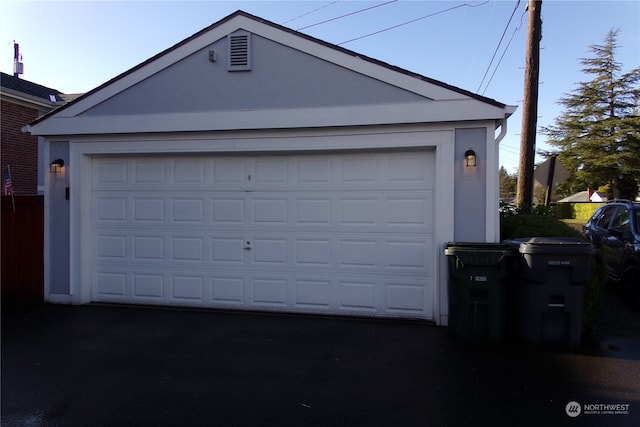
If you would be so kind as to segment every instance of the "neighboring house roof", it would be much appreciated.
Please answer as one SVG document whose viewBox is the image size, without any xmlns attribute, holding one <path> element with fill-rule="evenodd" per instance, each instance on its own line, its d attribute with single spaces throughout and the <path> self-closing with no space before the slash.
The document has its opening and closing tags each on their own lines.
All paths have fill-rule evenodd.
<svg viewBox="0 0 640 427">
<path fill-rule="evenodd" d="M 581 191 L 569 196 L 562 199 L 557 202 L 560 203 L 565 203 L 588 202 L 598 202 L 605 201 L 606 197 L 603 196 L 597 192 L 593 192 L 590 200 L 589 195 L 589 191 L 585 190 L 586 191 Z"/>
<path fill-rule="evenodd" d="M 504 120 L 514 112 L 515 108 L 502 103 L 360 54 L 265 20 L 242 11 L 237 11 L 74 100 L 53 112 L 34 121 L 27 130 L 40 135 L 52 135 L 86 133 L 219 130 L 231 129 L 233 121 L 221 116 L 217 123 L 208 115 L 189 112 L 189 116 L 174 117 L 173 121 L 166 117 L 159 121 L 145 121 L 152 112 L 137 112 L 146 115 L 127 120 L 120 118 L 112 120 L 107 128 L 105 122 L 96 121 L 97 107 L 137 85 L 218 41 L 234 31 L 241 29 L 269 40 L 319 58 L 378 81 L 384 82 L 417 95 L 423 101 L 412 104 L 417 108 L 405 107 L 402 117 L 388 117 L 380 111 L 360 109 L 359 115 L 352 109 L 344 109 L 353 117 L 358 116 L 357 120 L 344 120 L 344 112 L 335 111 L 331 119 L 325 114 L 326 121 L 334 120 L 333 125 L 377 124 L 400 122 L 434 122 L 466 120 Z M 300 111 L 299 107 L 293 107 L 285 113 L 275 117 L 260 116 L 245 114 L 241 125 L 253 129 L 265 126 L 274 127 L 288 127 L 293 120 L 303 122 L 306 127 L 322 126 L 319 121 L 307 118 L 320 116 L 327 111 Z M 361 120 L 363 116 L 383 118 L 379 123 L 369 123 Z M 72 125 L 68 119 L 82 116 L 82 126 Z M 281 117 L 292 118 L 284 123 Z M 93 113 L 86 114 L 93 108 Z"/>
<path fill-rule="evenodd" d="M 4 73 L 0 73 L 0 85 L 3 94 L 20 94 L 27 95 L 30 100 L 35 101 L 45 102 L 53 107 L 59 105 L 65 101 L 64 94 L 57 90 L 38 84 Z"/>
</svg>

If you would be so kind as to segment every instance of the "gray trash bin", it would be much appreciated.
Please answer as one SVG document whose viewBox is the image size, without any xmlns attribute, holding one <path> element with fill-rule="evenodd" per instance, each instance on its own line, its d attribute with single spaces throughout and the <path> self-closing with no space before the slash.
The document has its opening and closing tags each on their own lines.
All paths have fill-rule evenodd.
<svg viewBox="0 0 640 427">
<path fill-rule="evenodd" d="M 576 238 L 537 237 L 506 241 L 519 256 L 514 257 L 517 261 L 516 307 L 517 337 L 527 343 L 568 347 L 578 346 L 581 341 L 582 324 L 585 288 L 590 279 L 591 265 L 594 249 L 591 244 Z"/>
</svg>

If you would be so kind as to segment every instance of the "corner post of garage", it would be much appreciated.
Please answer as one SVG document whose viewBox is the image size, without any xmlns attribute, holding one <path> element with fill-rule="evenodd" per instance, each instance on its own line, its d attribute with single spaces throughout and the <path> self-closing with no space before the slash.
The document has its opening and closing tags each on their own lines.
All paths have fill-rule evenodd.
<svg viewBox="0 0 640 427">
<path fill-rule="evenodd" d="M 91 157 L 81 151 L 82 144 L 71 144 L 71 162 L 74 172 L 71 177 L 71 185 L 73 189 L 73 196 L 71 200 L 71 259 L 72 278 L 70 291 L 73 304 L 83 304 L 91 301 L 91 267 L 92 263 L 91 222 L 91 173 Z"/>
<path fill-rule="evenodd" d="M 70 279 L 70 249 L 69 228 L 71 223 L 70 216 L 70 205 L 67 199 L 67 190 L 70 186 L 71 172 L 73 168 L 70 163 L 69 141 L 63 140 L 52 140 L 48 137 L 45 141 L 45 155 L 47 170 L 45 176 L 45 300 L 54 303 L 69 303 Z M 64 167 L 55 172 L 50 172 L 48 166 L 59 159 L 64 162 Z"/>
<path fill-rule="evenodd" d="M 448 293 L 447 284 L 448 279 L 447 258 L 441 255 L 445 245 L 454 239 L 454 216 L 450 214 L 455 208 L 454 192 L 455 170 L 449 166 L 455 163 L 455 131 L 449 133 L 450 139 L 436 145 L 436 176 L 434 205 L 442 208 L 433 210 L 434 215 L 433 224 L 439 224 L 434 230 L 434 242 L 438 242 L 439 249 L 434 256 L 434 277 L 438 284 L 434 288 L 434 301 L 439 301 L 434 306 L 434 310 L 439 310 L 433 314 L 438 324 L 446 327 L 449 323 Z"/>
</svg>

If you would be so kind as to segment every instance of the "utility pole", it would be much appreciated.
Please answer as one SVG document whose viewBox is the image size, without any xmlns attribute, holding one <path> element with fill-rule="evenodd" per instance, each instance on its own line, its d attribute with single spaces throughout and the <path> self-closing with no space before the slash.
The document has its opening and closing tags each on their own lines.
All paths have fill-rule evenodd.
<svg viewBox="0 0 640 427">
<path fill-rule="evenodd" d="M 533 203 L 533 179 L 535 146 L 537 126 L 537 115 L 539 72 L 539 59 L 540 41 L 542 37 L 542 29 L 541 12 L 542 0 L 529 0 L 528 7 L 528 24 L 526 57 L 522 125 L 520 149 L 519 170 L 517 193 L 517 204 L 521 209 L 529 210 Z"/>
<path fill-rule="evenodd" d="M 557 157 L 558 156 L 554 155 L 550 157 L 549 164 L 549 170 L 547 178 L 547 186 L 545 198 L 545 206 L 550 206 L 552 193 L 553 189 L 554 177 L 556 162 Z"/>
</svg>

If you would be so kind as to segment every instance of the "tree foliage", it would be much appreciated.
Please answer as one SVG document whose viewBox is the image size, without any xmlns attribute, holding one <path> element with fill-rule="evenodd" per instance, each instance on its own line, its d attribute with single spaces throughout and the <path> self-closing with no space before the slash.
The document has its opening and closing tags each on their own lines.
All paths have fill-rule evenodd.
<svg viewBox="0 0 640 427">
<path fill-rule="evenodd" d="M 593 57 L 580 59 L 585 74 L 593 76 L 592 80 L 578 83 L 577 88 L 571 93 L 564 96 L 559 102 L 564 107 L 564 111 L 555 121 L 554 125 L 543 128 L 543 132 L 548 138 L 548 143 L 557 148 L 558 159 L 568 171 L 572 172 L 571 178 L 564 184 L 565 190 L 577 191 L 609 185 L 610 193 L 609 198 L 635 198 L 640 182 L 640 66 L 626 73 L 621 73 L 622 67 L 615 59 L 617 31 L 611 30 L 604 40 L 604 44 L 590 46 Z"/>
<path fill-rule="evenodd" d="M 500 198 L 515 198 L 517 191 L 517 176 L 514 174 L 509 174 L 504 166 L 501 166 L 499 170 L 499 178 L 500 194 Z"/>
</svg>

